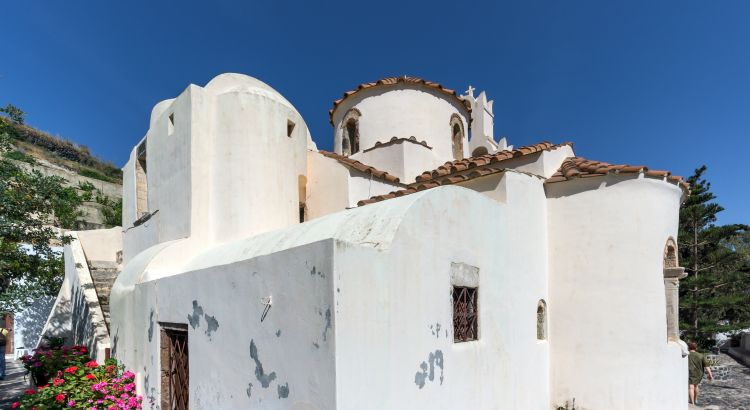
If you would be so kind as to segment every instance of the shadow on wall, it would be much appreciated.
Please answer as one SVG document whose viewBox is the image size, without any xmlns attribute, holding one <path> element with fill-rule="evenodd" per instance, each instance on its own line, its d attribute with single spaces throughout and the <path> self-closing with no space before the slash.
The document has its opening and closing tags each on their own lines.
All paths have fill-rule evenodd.
<svg viewBox="0 0 750 410">
<path fill-rule="evenodd" d="M 54 305 L 55 301 L 55 297 L 43 297 L 35 301 L 23 311 L 16 315 L 14 323 L 15 338 L 14 343 L 16 348 L 23 348 L 30 350 L 36 347 L 50 313 Z"/>
<path fill-rule="evenodd" d="M 77 287 L 73 289 L 72 298 L 72 312 L 71 319 L 72 339 L 66 341 L 69 343 L 86 346 L 92 351 L 96 351 L 96 345 L 105 341 L 100 337 L 97 336 L 95 331 L 94 322 L 91 317 L 91 309 L 100 306 L 98 301 L 87 303 L 84 293 L 86 289 L 94 289 L 93 283 Z"/>
<path fill-rule="evenodd" d="M 44 328 L 42 336 L 53 337 L 59 337 L 63 338 L 67 341 L 70 340 L 71 334 L 70 328 L 71 314 L 71 302 L 67 298 L 63 298 L 58 301 L 57 305 L 53 305 L 53 310 Z M 36 348 L 39 341 L 38 339 L 32 346 L 25 346 L 28 348 Z"/>
</svg>

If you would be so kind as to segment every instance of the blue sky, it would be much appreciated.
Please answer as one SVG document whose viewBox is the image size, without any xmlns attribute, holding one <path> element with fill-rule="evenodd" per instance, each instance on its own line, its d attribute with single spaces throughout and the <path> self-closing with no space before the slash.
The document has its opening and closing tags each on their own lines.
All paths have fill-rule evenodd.
<svg viewBox="0 0 750 410">
<path fill-rule="evenodd" d="M 146 133 L 150 110 L 157 101 L 176 96 L 190 83 L 202 85 L 221 72 L 242 72 L 263 80 L 284 94 L 301 112 L 320 148 L 331 148 L 332 131 L 326 114 L 335 98 L 360 83 L 402 74 L 422 77 L 461 91 L 471 84 L 495 100 L 495 133 L 517 146 L 548 140 L 555 142 L 574 140 L 577 155 L 606 162 L 640 164 L 689 176 L 701 163 L 710 167 L 707 175 L 723 207 L 720 223 L 749 222 L 750 184 L 745 176 L 750 145 L 750 4 L 747 0 L 697 1 L 564 1 L 470 2 L 238 1 L 170 2 L 166 1 L 90 2 L 72 1 L 3 1 L 0 33 L 4 41 L 0 57 L 0 105 L 12 103 L 27 111 L 29 124 L 86 145 L 103 158 L 122 166 L 132 146 Z"/>
</svg>

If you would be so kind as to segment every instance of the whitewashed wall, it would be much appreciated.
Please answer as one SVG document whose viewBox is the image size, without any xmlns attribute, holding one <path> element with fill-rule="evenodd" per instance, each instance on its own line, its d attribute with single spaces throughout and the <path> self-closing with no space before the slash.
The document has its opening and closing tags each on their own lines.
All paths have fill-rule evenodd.
<svg viewBox="0 0 750 410">
<path fill-rule="evenodd" d="M 309 166 L 307 177 L 306 203 L 308 220 L 316 218 L 349 208 L 356 207 L 358 202 L 376 195 L 380 195 L 404 188 L 403 186 L 387 182 L 350 168 L 331 158 L 326 157 L 316 152 L 310 152 L 308 156 Z"/>
<path fill-rule="evenodd" d="M 416 177 L 425 171 L 434 169 L 443 164 L 452 158 L 447 159 L 439 157 L 434 153 L 432 149 L 419 144 L 407 141 L 402 141 L 380 146 L 367 152 L 360 152 L 349 156 L 351 158 L 384 171 L 399 178 L 402 183 L 410 183 L 415 182 Z"/>
<path fill-rule="evenodd" d="M 235 409 L 259 406 L 263 408 L 334 408 L 334 349 L 332 307 L 331 242 L 319 242 L 284 252 L 195 271 L 136 285 L 125 301 L 133 314 L 127 319 L 113 322 L 114 335 L 129 335 L 130 339 L 116 337 L 115 354 L 138 372 L 139 387 L 148 400 L 160 401 L 160 331 L 162 322 L 187 324 L 190 349 L 190 408 L 218 408 Z M 262 298 L 272 296 L 272 306 L 262 322 L 264 307 Z"/>
<path fill-rule="evenodd" d="M 124 235 L 124 259 L 126 263 L 139 253 L 156 244 L 186 238 L 206 244 L 230 240 L 298 223 L 299 178 L 307 173 L 307 148 L 313 145 L 305 123 L 291 104 L 268 85 L 242 74 L 221 74 L 203 87 L 191 85 L 175 99 L 163 101 L 154 107 L 147 136 L 148 211 L 152 214 L 151 219 L 138 226 L 132 226 L 136 219 L 135 148 L 124 169 L 123 221 Z M 295 124 L 291 137 L 287 136 L 288 120 Z M 174 120 L 174 127 L 169 126 L 170 115 Z"/>
<path fill-rule="evenodd" d="M 61 289 L 47 318 L 42 331 L 43 336 L 66 338 L 66 344 L 74 344 L 87 346 L 92 357 L 102 364 L 106 358 L 106 351 L 110 346 L 110 340 L 105 321 L 88 267 L 84 251 L 78 235 L 86 235 L 86 231 L 70 233 L 74 241 L 64 246 L 65 276 Z M 106 230 L 104 236 L 116 234 L 116 227 L 112 230 Z M 94 231 L 96 236 L 102 237 L 101 231 Z"/>
<path fill-rule="evenodd" d="M 159 401 L 158 322 L 188 323 L 191 356 L 191 406 L 198 408 L 241 408 L 258 404 L 270 409 L 308 409 L 457 408 L 548 408 L 546 377 L 548 362 L 547 344 L 536 340 L 536 307 L 539 299 L 546 297 L 546 258 L 542 249 L 544 242 L 544 201 L 533 200 L 543 193 L 541 185 L 524 175 L 511 175 L 509 184 L 519 191 L 512 205 L 501 205 L 467 189 L 455 187 L 440 188 L 323 217 L 302 225 L 230 243 L 202 252 L 186 265 L 189 272 L 147 281 L 150 256 L 139 256 L 118 279 L 112 296 L 115 354 L 137 371 L 145 394 Z M 453 344 L 450 267 L 455 261 L 480 268 L 480 341 Z M 436 367 L 421 389 L 416 380 L 422 361 L 429 362 L 429 354 L 442 354 L 442 368 Z M 262 297 L 273 298 L 273 306 L 262 323 Z M 514 207 L 526 208 L 528 217 L 517 217 Z M 455 211 L 470 218 L 450 218 L 444 216 Z M 514 237 L 515 227 L 523 228 L 524 238 Z M 250 342 L 258 354 L 251 358 Z"/>
<path fill-rule="evenodd" d="M 524 175 L 508 174 L 503 182 L 514 195 L 509 195 L 508 204 L 501 204 L 463 188 L 444 187 L 365 207 L 380 206 L 384 208 L 412 202 L 387 249 L 360 247 L 344 242 L 337 243 L 335 258 L 337 374 L 337 409 L 422 409 L 548 409 L 548 344 L 536 339 L 536 310 L 539 299 L 546 298 L 545 207 L 541 183 Z M 479 341 L 453 343 L 450 270 L 452 263 L 462 263 L 479 268 Z M 428 365 L 423 387 L 422 382 L 422 362 Z"/>
<path fill-rule="evenodd" d="M 685 409 L 687 405 L 687 362 L 681 356 L 680 345 L 667 342 L 665 294 L 663 280 L 663 253 L 668 237 L 677 237 L 678 212 L 682 191 L 674 185 L 652 179 L 639 179 L 610 176 L 548 185 L 549 207 L 550 286 L 550 342 L 552 357 L 552 404 L 561 404 L 574 398 L 578 407 L 590 409 Z"/>
</svg>

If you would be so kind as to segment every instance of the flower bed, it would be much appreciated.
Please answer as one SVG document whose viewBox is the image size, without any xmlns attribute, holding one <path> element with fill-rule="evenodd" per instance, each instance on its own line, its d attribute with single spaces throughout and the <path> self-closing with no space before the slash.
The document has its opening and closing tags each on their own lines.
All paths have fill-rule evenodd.
<svg viewBox="0 0 750 410">
<path fill-rule="evenodd" d="M 22 356 L 23 363 L 37 384 L 37 389 L 28 389 L 18 402 L 13 403 L 12 408 L 17 409 L 55 410 L 69 408 L 80 408 L 100 410 L 107 409 L 141 409 L 142 397 L 136 394 L 135 375 L 129 371 L 125 371 L 123 366 L 114 359 L 108 359 L 105 364 L 101 365 L 89 357 L 85 346 L 75 346 L 50 349 L 38 349 L 33 356 Z"/>
</svg>

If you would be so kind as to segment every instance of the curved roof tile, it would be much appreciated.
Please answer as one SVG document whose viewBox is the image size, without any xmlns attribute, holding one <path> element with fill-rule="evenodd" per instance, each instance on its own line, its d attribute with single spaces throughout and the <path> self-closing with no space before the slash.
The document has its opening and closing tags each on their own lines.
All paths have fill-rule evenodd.
<svg viewBox="0 0 750 410">
<path fill-rule="evenodd" d="M 604 162 L 590 160 L 580 157 L 571 157 L 563 161 L 558 171 L 545 181 L 551 183 L 561 182 L 578 178 L 594 177 L 620 173 L 637 174 L 643 173 L 646 177 L 662 179 L 680 186 L 684 191 L 689 192 L 690 186 L 682 177 L 673 175 L 669 171 L 655 170 L 651 170 L 647 167 L 638 165 L 634 166 L 625 164 L 615 165 Z"/>
<path fill-rule="evenodd" d="M 455 90 L 449 89 L 442 86 L 441 84 L 433 82 L 418 77 L 404 76 L 398 77 L 387 77 L 374 82 L 364 83 L 358 85 L 356 89 L 345 92 L 341 98 L 333 102 L 333 108 L 329 110 L 329 120 L 332 126 L 333 124 L 333 113 L 344 100 L 362 90 L 378 86 L 389 86 L 396 85 L 400 83 L 417 84 L 432 88 L 448 95 L 455 97 L 461 105 L 471 112 L 471 108 L 469 104 L 458 96 Z"/>
<path fill-rule="evenodd" d="M 447 162 L 443 165 L 433 170 L 429 170 L 424 172 L 416 178 L 416 182 L 422 182 L 448 175 L 468 169 L 482 166 L 543 151 L 550 150 L 569 145 L 572 146 L 572 142 L 564 142 L 560 144 L 555 144 L 546 141 L 523 147 L 513 150 L 506 150 L 491 154 L 466 158 L 450 162 Z"/>
<path fill-rule="evenodd" d="M 320 150 L 318 152 L 325 156 L 336 160 L 340 163 L 361 172 L 369 174 L 376 178 L 378 178 L 394 184 L 400 184 L 399 178 L 371 166 L 364 164 L 359 161 L 331 152 Z"/>
</svg>

